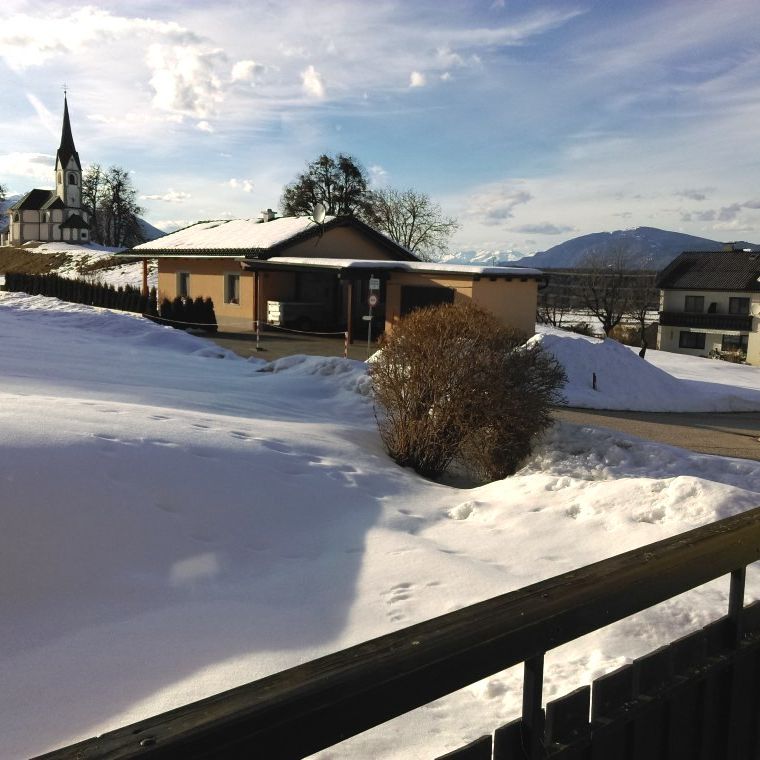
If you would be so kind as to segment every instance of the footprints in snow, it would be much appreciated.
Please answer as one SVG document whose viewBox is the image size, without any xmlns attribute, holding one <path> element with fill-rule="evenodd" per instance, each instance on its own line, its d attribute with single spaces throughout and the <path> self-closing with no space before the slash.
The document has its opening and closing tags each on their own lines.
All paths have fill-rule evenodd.
<svg viewBox="0 0 760 760">
<path fill-rule="evenodd" d="M 387 607 L 387 616 L 393 622 L 398 622 L 403 620 L 406 616 L 404 603 L 410 600 L 413 596 L 414 584 L 407 582 L 403 582 L 393 586 L 382 594 L 384 600 Z"/>
</svg>

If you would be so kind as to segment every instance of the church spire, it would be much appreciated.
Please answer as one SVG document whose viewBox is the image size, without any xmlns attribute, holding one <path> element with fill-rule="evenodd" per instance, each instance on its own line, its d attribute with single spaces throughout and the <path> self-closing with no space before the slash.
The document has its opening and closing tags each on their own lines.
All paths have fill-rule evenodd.
<svg viewBox="0 0 760 760">
<path fill-rule="evenodd" d="M 79 171 L 81 171 L 81 165 L 78 154 L 75 147 L 70 123 L 66 93 L 64 95 L 64 112 L 60 146 L 57 153 L 57 168 L 65 170 L 68 168 L 69 160 L 73 158 Z"/>
</svg>

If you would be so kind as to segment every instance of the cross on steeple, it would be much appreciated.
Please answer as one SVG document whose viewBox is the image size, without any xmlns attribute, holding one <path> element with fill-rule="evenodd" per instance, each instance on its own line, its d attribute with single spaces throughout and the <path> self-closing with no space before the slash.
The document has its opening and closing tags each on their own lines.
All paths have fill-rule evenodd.
<svg viewBox="0 0 760 760">
<path fill-rule="evenodd" d="M 62 87 L 65 97 L 66 97 L 68 91 L 68 87 L 67 83 L 63 83 Z"/>
</svg>

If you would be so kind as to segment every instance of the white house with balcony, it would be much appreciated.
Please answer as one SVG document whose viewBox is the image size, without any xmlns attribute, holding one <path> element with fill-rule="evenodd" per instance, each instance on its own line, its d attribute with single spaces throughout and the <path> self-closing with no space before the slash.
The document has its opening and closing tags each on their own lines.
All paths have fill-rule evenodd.
<svg viewBox="0 0 760 760">
<path fill-rule="evenodd" d="M 660 290 L 660 319 L 657 349 L 699 356 L 717 356 L 723 354 L 743 355 L 748 364 L 760 364 L 760 251 L 729 249 L 715 252 L 683 252 L 658 277 L 657 286 Z"/>
</svg>

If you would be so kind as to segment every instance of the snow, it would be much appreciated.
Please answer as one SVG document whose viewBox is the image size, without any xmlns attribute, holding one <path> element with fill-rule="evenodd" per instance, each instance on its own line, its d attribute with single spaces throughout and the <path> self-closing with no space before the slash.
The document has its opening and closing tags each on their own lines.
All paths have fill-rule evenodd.
<svg viewBox="0 0 760 760">
<path fill-rule="evenodd" d="M 255 219 L 225 219 L 200 222 L 152 241 L 138 245 L 133 249 L 137 255 L 152 251 L 177 249 L 206 251 L 210 250 L 251 249 L 269 248 L 317 226 L 310 217 L 284 217 L 263 223 Z M 325 222 L 331 221 L 334 217 L 326 217 Z"/>
<path fill-rule="evenodd" d="M 443 273 L 490 276 L 542 276 L 541 270 L 515 266 L 482 266 L 459 264 L 442 264 L 438 263 L 405 261 L 328 258 L 294 257 L 277 257 L 275 264 L 295 267 L 302 266 L 317 267 L 333 269 L 351 269 L 382 270 L 434 273 Z"/>
<path fill-rule="evenodd" d="M 739 412 L 760 410 L 760 368 L 648 349 L 644 359 L 638 356 L 639 349 L 625 346 L 613 340 L 600 340 L 537 324 L 538 335 L 534 338 L 564 366 L 569 380 L 564 392 L 567 404 L 571 406 L 600 409 L 673 412 Z M 597 390 L 593 389 L 592 376 L 595 372 L 597 379 Z"/>
<path fill-rule="evenodd" d="M 562 424 L 552 429 L 525 467 L 512 478 L 469 490 L 428 482 L 387 459 L 377 433 L 365 364 L 337 358 L 292 356 L 270 364 L 240 359 L 211 342 L 125 314 L 14 293 L 0 293 L 0 491 L 2 495 L 0 661 L 0 758 L 17 758 L 43 752 L 235 686 L 350 645 L 755 506 L 760 492 L 760 463 L 695 454 L 606 430 Z M 512 719 L 520 710 L 520 667 L 490 677 L 449 697 L 320 754 L 320 758 L 429 758 L 443 753 Z M 544 697 L 550 699 L 726 612 L 728 579 L 722 579 L 548 654 Z M 559 352 L 593 352 L 597 344 L 543 334 L 540 339 Z M 671 367 L 689 366 L 678 379 L 696 388 L 702 377 L 690 363 L 668 356 Z M 705 361 L 704 385 L 715 382 L 714 365 L 735 377 L 736 366 Z M 747 599 L 759 597 L 760 581 L 750 570 Z"/>
</svg>

